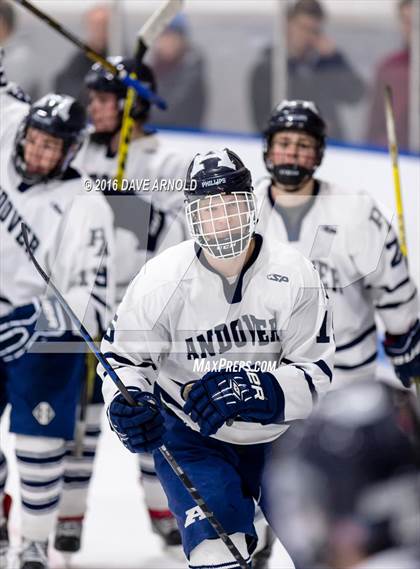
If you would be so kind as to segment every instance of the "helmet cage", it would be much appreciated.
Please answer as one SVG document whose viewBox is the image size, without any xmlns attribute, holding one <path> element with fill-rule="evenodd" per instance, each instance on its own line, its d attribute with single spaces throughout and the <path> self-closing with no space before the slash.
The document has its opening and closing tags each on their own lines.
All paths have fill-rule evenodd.
<svg viewBox="0 0 420 569">
<path fill-rule="evenodd" d="M 256 226 L 256 203 L 254 194 L 249 191 L 234 191 L 222 194 L 219 189 L 219 193 L 197 196 L 193 199 L 186 200 L 185 210 L 190 234 L 199 246 L 209 253 L 213 258 L 222 259 L 235 258 L 245 250 L 249 244 Z M 223 220 L 224 222 L 222 230 L 216 226 Z"/>
</svg>

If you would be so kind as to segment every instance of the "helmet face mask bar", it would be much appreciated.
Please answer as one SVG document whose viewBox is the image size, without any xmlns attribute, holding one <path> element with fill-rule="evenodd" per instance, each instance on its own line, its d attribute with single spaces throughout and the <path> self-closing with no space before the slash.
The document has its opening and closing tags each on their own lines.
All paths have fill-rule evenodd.
<svg viewBox="0 0 420 569">
<path fill-rule="evenodd" d="M 186 213 L 189 230 L 196 242 L 214 258 L 223 259 L 230 259 L 238 256 L 247 248 L 253 234 L 256 223 L 256 211 L 255 196 L 247 192 L 233 192 L 228 194 L 220 193 L 189 201 L 186 205 Z"/>
<path fill-rule="evenodd" d="M 254 233 L 256 222 L 256 203 L 253 191 L 251 175 L 238 156 L 229 149 L 214 152 L 210 152 L 204 155 L 197 154 L 191 163 L 187 173 L 185 195 L 185 210 L 190 233 L 195 242 L 213 258 L 222 259 L 230 259 L 236 257 L 246 250 Z"/>
<path fill-rule="evenodd" d="M 264 147 L 263 156 L 266 167 L 272 176 L 273 180 L 291 190 L 297 190 L 312 177 L 316 169 L 322 162 L 325 147 L 326 131 L 326 126 L 315 103 L 310 101 L 296 100 L 292 101 L 284 100 L 272 111 L 267 127 L 264 132 Z M 295 163 L 284 163 L 276 166 L 269 157 L 269 153 L 274 135 L 279 132 L 288 132 L 286 131 L 301 132 L 314 138 L 317 142 L 316 161 L 313 168 L 307 168 Z"/>
<path fill-rule="evenodd" d="M 81 146 L 86 134 L 87 119 L 83 106 L 72 97 L 66 95 L 48 94 L 43 97 L 32 105 L 27 115 L 23 120 L 17 132 L 14 145 L 13 162 L 16 170 L 20 175 L 25 183 L 32 184 L 45 182 L 51 179 L 60 178 L 68 168 Z M 27 134 L 29 128 L 45 133 L 63 141 L 62 155 L 55 166 L 48 173 L 30 172 L 25 160 L 25 147 Z"/>
</svg>

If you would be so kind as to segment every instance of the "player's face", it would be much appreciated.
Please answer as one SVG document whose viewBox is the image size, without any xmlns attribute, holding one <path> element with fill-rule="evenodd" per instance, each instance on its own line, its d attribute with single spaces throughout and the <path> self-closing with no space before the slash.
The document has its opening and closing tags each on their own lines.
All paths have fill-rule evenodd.
<svg viewBox="0 0 420 569">
<path fill-rule="evenodd" d="M 58 164 L 62 158 L 63 148 L 63 140 L 35 128 L 29 127 L 27 130 L 24 143 L 24 157 L 25 163 L 28 173 L 33 174 L 48 175 Z"/>
<path fill-rule="evenodd" d="M 116 95 L 112 93 L 91 90 L 89 91 L 88 112 L 89 116 L 97 132 L 113 132 L 117 130 L 119 126 L 120 116 L 118 105 L 118 101 Z"/>
<path fill-rule="evenodd" d="M 311 169 L 316 165 L 317 155 L 317 143 L 316 139 L 309 135 L 304 133 L 285 131 L 276 133 L 273 137 L 268 155 L 269 160 L 276 166 L 284 164 L 292 164 L 301 166 L 306 168 Z"/>
<path fill-rule="evenodd" d="M 202 233 L 206 236 L 207 240 L 211 240 L 215 238 L 224 239 L 234 235 L 240 234 L 244 227 L 249 226 L 249 206 L 248 201 L 249 197 L 245 194 L 239 192 L 232 195 L 220 194 L 208 197 L 204 199 L 200 200 L 198 212 Z"/>
</svg>

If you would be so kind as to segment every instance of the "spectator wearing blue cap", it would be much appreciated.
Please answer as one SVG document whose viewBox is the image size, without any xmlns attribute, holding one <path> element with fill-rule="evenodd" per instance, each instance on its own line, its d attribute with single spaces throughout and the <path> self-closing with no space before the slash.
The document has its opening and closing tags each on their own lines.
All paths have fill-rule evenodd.
<svg viewBox="0 0 420 569">
<path fill-rule="evenodd" d="M 177 15 L 158 39 L 153 49 L 151 62 L 159 87 L 160 94 L 168 102 L 168 108 L 165 112 L 156 108 L 152 110 L 150 122 L 156 126 L 182 128 L 202 128 L 206 105 L 205 63 L 199 50 L 191 43 L 188 23 L 184 15 Z"/>
</svg>

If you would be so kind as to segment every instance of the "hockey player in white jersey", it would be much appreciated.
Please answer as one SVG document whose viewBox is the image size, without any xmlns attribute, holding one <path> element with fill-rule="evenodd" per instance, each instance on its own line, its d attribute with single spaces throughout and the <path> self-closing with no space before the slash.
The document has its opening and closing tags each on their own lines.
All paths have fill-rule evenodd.
<svg viewBox="0 0 420 569">
<path fill-rule="evenodd" d="M 177 153 L 164 149 L 157 135 L 145 126 L 149 115 L 150 103 L 138 96 L 131 114 L 135 121 L 133 139 L 130 144 L 126 171 L 122 191 L 115 190 L 114 178 L 117 168 L 117 153 L 124 102 L 127 90 L 125 86 L 96 63 L 87 74 L 85 83 L 89 94 L 88 114 L 92 124 L 92 129 L 77 158 L 76 164 L 93 179 L 93 190 L 102 191 L 113 211 L 116 242 L 116 269 L 117 301 L 121 300 L 130 282 L 147 260 L 158 251 L 185 239 L 187 235 L 182 216 L 177 216 L 176 211 L 171 211 L 180 201 L 183 206 L 182 192 L 142 192 L 131 189 L 131 184 L 149 180 L 151 189 L 156 180 L 169 182 L 174 178 L 185 174 L 186 166 Z M 62 551 L 74 552 L 80 549 L 89 488 L 98 440 L 100 435 L 103 404 L 100 378 L 90 377 L 88 381 L 94 383 L 87 407 L 87 427 L 82 457 L 77 457 L 72 451 L 67 454 L 64 486 L 56 531 L 55 548 Z M 156 476 L 152 457 L 144 455 L 140 459 L 140 472 L 148 514 L 153 528 L 163 539 L 166 546 L 179 545 L 180 538 L 175 521 L 168 508 L 166 496 Z M 140 80 L 146 86 L 156 93 L 156 84 L 153 72 L 147 65 L 143 65 Z M 114 64 L 121 60 L 130 71 L 134 62 L 129 59 L 113 58 Z"/>
<path fill-rule="evenodd" d="M 256 190 L 260 205 L 259 214 L 259 229 L 274 248 L 288 242 L 311 260 L 317 268 L 332 301 L 336 344 L 335 373 L 333 386 L 337 388 L 353 381 L 374 376 L 377 357 L 377 330 L 374 316 L 379 316 L 385 327 L 385 350 L 403 384 L 408 387 L 412 378 L 420 374 L 420 330 L 418 316 L 418 298 L 416 288 L 409 274 L 394 230 L 379 206 L 371 196 L 361 191 L 349 191 L 315 177 L 316 168 L 321 164 L 325 147 L 326 127 L 317 107 L 310 101 L 283 101 L 272 113 L 265 132 L 264 160 L 270 177 L 261 181 Z"/>
<path fill-rule="evenodd" d="M 10 430 L 17 435 L 15 445 L 21 492 L 21 525 L 22 547 L 20 562 L 21 569 L 44 569 L 48 567 L 47 554 L 48 537 L 54 525 L 63 481 L 65 442 L 73 437 L 76 412 L 85 355 L 77 334 L 60 306 L 51 295 L 28 257 L 22 237 L 21 222 L 25 223 L 29 236 L 30 246 L 90 333 L 96 335 L 105 328 L 114 302 L 112 266 L 113 239 L 112 212 L 102 195 L 85 193 L 82 176 L 70 165 L 86 133 L 86 114 L 82 106 L 71 97 L 49 94 L 27 109 L 23 120 L 15 125 L 13 134 L 10 127 L 1 139 L 0 190 L 0 247 L 1 269 L 0 294 L 0 359 L 3 375 L 0 384 L 0 399 L 11 404 Z M 0 91 L 2 113 L 15 102 L 5 87 Z M 0 505 L 3 501 L 6 462 L 0 459 Z M 4 530 L 2 534 L 7 539 L 6 522 L 0 512 L 0 526 Z"/>
<path fill-rule="evenodd" d="M 150 109 L 150 103 L 141 97 L 137 96 L 131 113 L 134 123 L 125 169 L 123 187 L 125 191 L 133 189 L 144 198 L 152 201 L 153 206 L 159 210 L 169 211 L 173 214 L 183 210 L 183 193 L 167 182 L 178 179 L 183 180 L 189 159 L 183 156 L 168 143 L 164 142 L 156 131 L 147 125 Z M 91 177 L 98 180 L 97 185 L 106 187 L 106 182 L 112 188 L 112 182 L 117 170 L 117 158 L 124 103 L 127 91 L 126 87 L 98 64 L 94 64 L 85 79 L 85 85 L 88 91 L 88 113 L 94 129 L 82 150 L 78 159 Z M 146 64 L 141 65 L 140 81 L 155 93 L 158 89 L 153 70 Z M 134 60 L 129 58 L 114 57 L 109 59 L 115 64 L 122 64 L 129 72 L 134 70 Z"/>
<path fill-rule="evenodd" d="M 265 498 L 260 486 L 261 473 L 272 442 L 285 432 L 293 422 L 308 417 L 317 398 L 329 389 L 333 371 L 334 341 L 327 299 L 318 275 L 311 263 L 287 244 L 271 251 L 261 236 L 255 233 L 256 209 L 250 172 L 234 152 L 226 149 L 194 157 L 187 174 L 186 214 L 192 239 L 167 250 L 147 263 L 131 284 L 103 340 L 101 348 L 134 398 L 141 406 L 129 407 L 102 367 L 98 366 L 111 427 L 130 451 L 139 453 L 153 451 L 157 472 L 168 496 L 170 508 L 176 516 L 189 566 L 194 568 L 239 567 L 157 449 L 164 441 L 179 462 L 244 557 L 249 561 L 256 536 L 254 526 L 254 498 L 265 509 Z"/>
</svg>

